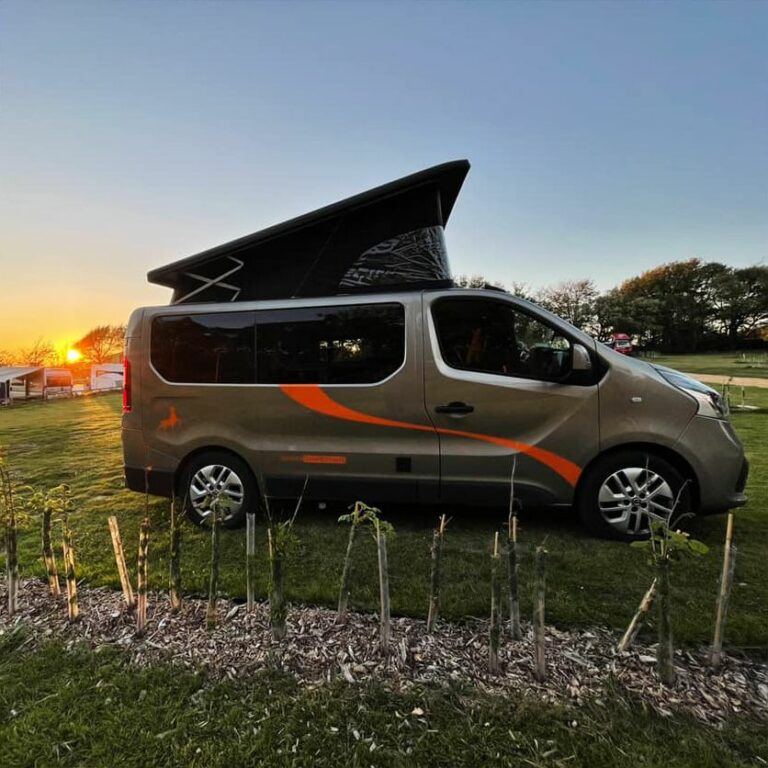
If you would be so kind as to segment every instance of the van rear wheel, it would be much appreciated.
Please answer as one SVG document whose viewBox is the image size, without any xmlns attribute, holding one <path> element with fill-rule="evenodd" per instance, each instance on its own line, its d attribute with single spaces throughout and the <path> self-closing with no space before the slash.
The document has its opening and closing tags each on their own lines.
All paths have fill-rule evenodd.
<svg viewBox="0 0 768 768">
<path fill-rule="evenodd" d="M 671 463 L 652 453 L 640 451 L 622 451 L 603 457 L 588 469 L 579 491 L 576 505 L 583 523 L 594 535 L 625 541 L 639 540 L 649 537 L 651 520 L 673 520 L 690 511 L 691 497 L 683 476 Z"/>
<path fill-rule="evenodd" d="M 184 499 L 184 511 L 190 521 L 200 526 L 209 525 L 211 518 L 210 499 L 213 494 L 219 494 L 227 508 L 222 517 L 221 524 L 228 528 L 236 528 L 243 525 L 247 511 L 256 507 L 257 491 L 255 480 L 249 466 L 240 458 L 224 451 L 209 451 L 195 457 L 187 466 L 182 477 L 179 490 L 179 496 Z"/>
</svg>

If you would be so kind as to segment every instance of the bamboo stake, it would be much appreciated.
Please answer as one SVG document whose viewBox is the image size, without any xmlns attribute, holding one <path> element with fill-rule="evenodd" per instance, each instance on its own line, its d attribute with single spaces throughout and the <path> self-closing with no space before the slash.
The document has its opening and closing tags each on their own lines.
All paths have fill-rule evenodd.
<svg viewBox="0 0 768 768">
<path fill-rule="evenodd" d="M 137 593 L 138 592 L 136 618 L 136 636 L 143 637 L 146 631 L 147 601 L 148 561 L 148 554 L 150 521 L 148 517 L 145 517 L 141 524 L 139 541 L 138 558 Z"/>
<path fill-rule="evenodd" d="M 19 575 L 17 545 L 17 533 L 15 512 L 12 507 L 6 519 L 6 569 L 8 589 L 8 606 L 9 616 L 13 616 L 18 611 L 18 589 Z"/>
<path fill-rule="evenodd" d="M 206 629 L 214 629 L 218 623 L 217 608 L 219 573 L 220 528 L 219 517 L 218 500 L 214 500 L 211 504 L 211 559 L 209 585 L 209 591 L 206 615 Z"/>
<path fill-rule="evenodd" d="M 51 595 L 55 598 L 60 597 L 60 587 L 58 577 L 55 555 L 53 551 L 51 535 L 51 523 L 52 511 L 48 508 L 44 508 L 42 518 L 42 551 Z"/>
<path fill-rule="evenodd" d="M 536 548 L 534 563 L 534 588 L 533 601 L 534 605 L 533 624 L 534 648 L 534 675 L 536 680 L 543 683 L 546 679 L 545 631 L 545 603 L 546 581 L 546 558 L 547 552 L 542 546 Z"/>
<path fill-rule="evenodd" d="M 443 545 L 446 522 L 445 514 L 442 514 L 437 528 L 433 533 L 433 539 L 431 549 L 431 577 L 430 598 L 427 625 L 427 631 L 432 633 L 439 613 L 441 597 L 441 579 L 442 571 L 441 566 Z"/>
<path fill-rule="evenodd" d="M 108 521 L 112 542 L 122 589 L 124 599 L 127 610 L 133 610 L 135 606 L 135 600 L 128 570 L 126 563 L 118 522 L 116 516 L 109 516 Z"/>
<path fill-rule="evenodd" d="M 76 575 L 72 533 L 67 521 L 64 526 L 62 545 L 63 558 L 66 574 L 68 619 L 72 623 L 78 620 L 80 615 L 77 590 L 77 582 Z"/>
<path fill-rule="evenodd" d="M 256 555 L 256 518 L 255 509 L 248 511 L 246 515 L 246 607 L 247 613 L 253 613 L 255 608 Z"/>
<path fill-rule="evenodd" d="M 171 497 L 170 520 L 170 560 L 169 565 L 170 597 L 171 613 L 177 613 L 181 610 L 182 602 L 181 555 L 181 528 L 179 524 L 178 513 L 175 494 Z M 186 506 L 186 500 L 182 507 Z"/>
<path fill-rule="evenodd" d="M 710 657 L 710 664 L 715 667 L 719 666 L 722 660 L 722 650 L 724 629 L 732 587 L 735 568 L 735 561 L 736 549 L 733 543 L 733 526 L 734 518 L 733 513 L 728 513 L 723 561 L 720 583 L 720 590 L 718 596 L 714 637 Z"/>
<path fill-rule="evenodd" d="M 18 611 L 18 587 L 19 575 L 17 545 L 17 524 L 11 479 L 6 470 L 0 465 L 0 490 L 2 494 L 5 529 L 6 559 L 6 573 L 8 589 L 8 606 L 9 616 L 13 616 Z"/>
<path fill-rule="evenodd" d="M 520 618 L 519 589 L 517 547 L 517 515 L 513 512 L 510 516 L 508 523 L 508 544 L 506 550 L 506 557 L 509 598 L 509 625 L 511 638 L 519 641 L 522 637 L 522 632 Z"/>
<path fill-rule="evenodd" d="M 515 490 L 515 479 L 517 460 L 517 453 L 513 457 L 510 479 L 508 525 L 508 543 L 505 549 L 505 557 L 507 568 L 509 607 L 509 618 L 510 634 L 513 640 L 518 640 L 522 638 L 520 618 L 517 543 L 517 520 Z"/>
<path fill-rule="evenodd" d="M 675 682 L 676 676 L 673 660 L 673 642 L 671 616 L 670 576 L 670 563 L 668 558 L 664 557 L 659 560 L 657 568 L 658 600 L 658 631 L 657 670 L 661 682 L 665 685 L 671 685 Z"/>
<path fill-rule="evenodd" d="M 273 640 L 281 640 L 286 636 L 287 630 L 286 625 L 287 611 L 285 599 L 285 566 L 284 561 L 288 556 L 288 548 L 292 538 L 293 525 L 302 505 L 309 478 L 307 474 L 292 515 L 289 519 L 282 522 L 276 522 L 269 509 L 266 493 L 264 497 L 269 522 L 268 529 L 268 538 L 270 561 L 270 623 L 272 627 Z"/>
<path fill-rule="evenodd" d="M 727 578 L 728 584 L 723 596 L 722 619 L 719 628 L 720 632 L 717 641 L 719 645 L 713 647 L 713 652 L 710 658 L 710 663 L 715 667 L 719 666 L 722 661 L 722 644 L 724 632 L 734 580 L 738 549 L 735 544 L 731 546 L 731 553 Z M 716 625 L 716 633 L 718 628 Z"/>
<path fill-rule="evenodd" d="M 284 594 L 284 573 L 281 553 L 278 540 L 278 534 L 274 526 L 269 526 L 268 535 L 270 566 L 270 597 L 269 601 L 270 621 L 273 639 L 280 640 L 286 636 L 286 612 Z"/>
<path fill-rule="evenodd" d="M 382 654 L 387 657 L 389 653 L 390 635 L 390 604 L 389 581 L 388 561 L 387 554 L 386 537 L 377 521 L 376 528 L 376 537 L 378 558 L 380 589 L 380 642 Z"/>
<path fill-rule="evenodd" d="M 351 557 L 358 527 L 353 518 L 350 526 L 341 579 L 341 583 L 337 611 L 336 624 L 346 624 L 350 595 L 351 563 Z"/>
<path fill-rule="evenodd" d="M 502 617 L 501 616 L 501 588 L 499 542 L 498 530 L 494 538 L 493 554 L 491 560 L 491 607 L 489 633 L 489 672 L 494 675 L 500 673 L 499 653 Z"/>
<path fill-rule="evenodd" d="M 627 629 L 621 639 L 617 647 L 618 652 L 623 652 L 629 649 L 634 642 L 653 604 L 656 594 L 657 579 L 655 577 L 650 586 L 644 595 Z"/>
</svg>

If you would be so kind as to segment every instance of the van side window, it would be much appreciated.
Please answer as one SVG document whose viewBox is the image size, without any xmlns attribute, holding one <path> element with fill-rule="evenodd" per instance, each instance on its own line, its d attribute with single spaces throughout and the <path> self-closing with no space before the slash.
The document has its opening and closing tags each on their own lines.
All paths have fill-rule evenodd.
<svg viewBox="0 0 768 768">
<path fill-rule="evenodd" d="M 168 381 L 190 383 L 252 384 L 255 380 L 255 349 L 254 312 L 229 312 L 221 313 L 159 316 L 153 319 L 151 331 L 151 361 L 156 370 Z"/>
<path fill-rule="evenodd" d="M 561 381 L 569 374 L 571 366 L 571 343 L 551 326 L 503 302 L 485 299 L 456 297 L 437 300 L 432 310 L 442 357 L 447 365 L 457 369 L 547 381 Z"/>
<path fill-rule="evenodd" d="M 397 370 L 403 363 L 405 354 L 405 329 L 404 306 L 393 303 L 383 304 L 267 310 L 257 311 L 257 377 L 259 383 L 276 384 L 346 384 L 379 382 Z"/>
</svg>

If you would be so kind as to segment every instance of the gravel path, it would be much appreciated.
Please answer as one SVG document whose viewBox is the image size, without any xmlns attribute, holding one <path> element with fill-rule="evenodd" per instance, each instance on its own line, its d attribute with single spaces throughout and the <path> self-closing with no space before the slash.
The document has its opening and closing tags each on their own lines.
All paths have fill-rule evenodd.
<svg viewBox="0 0 768 768">
<path fill-rule="evenodd" d="M 726 375 L 698 373 L 684 373 L 683 375 L 690 377 L 705 383 L 723 384 L 728 383 L 732 386 L 739 386 L 763 388 L 768 388 L 768 379 L 764 378 L 738 377 L 731 377 Z"/>
</svg>

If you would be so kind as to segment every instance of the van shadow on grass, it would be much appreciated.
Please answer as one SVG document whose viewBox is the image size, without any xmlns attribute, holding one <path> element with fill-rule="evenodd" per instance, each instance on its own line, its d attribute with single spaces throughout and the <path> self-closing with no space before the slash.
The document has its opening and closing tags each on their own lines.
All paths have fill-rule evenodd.
<svg viewBox="0 0 768 768">
<path fill-rule="evenodd" d="M 497 506 L 482 506 L 439 504 L 428 505 L 369 501 L 365 502 L 381 509 L 382 517 L 392 524 L 396 530 L 406 530 L 414 532 L 429 532 L 437 525 L 441 515 L 447 515 L 452 529 L 485 534 L 492 538 L 493 532 L 506 530 L 508 523 L 508 508 Z M 554 532 L 585 539 L 587 535 L 581 524 L 578 514 L 573 507 L 531 507 L 522 507 L 518 512 L 518 525 L 533 537 L 543 537 Z M 338 517 L 348 512 L 351 505 L 344 502 L 328 502 L 320 505 L 316 502 L 306 502 L 301 511 L 301 516 L 318 524 L 334 524 Z"/>
</svg>

